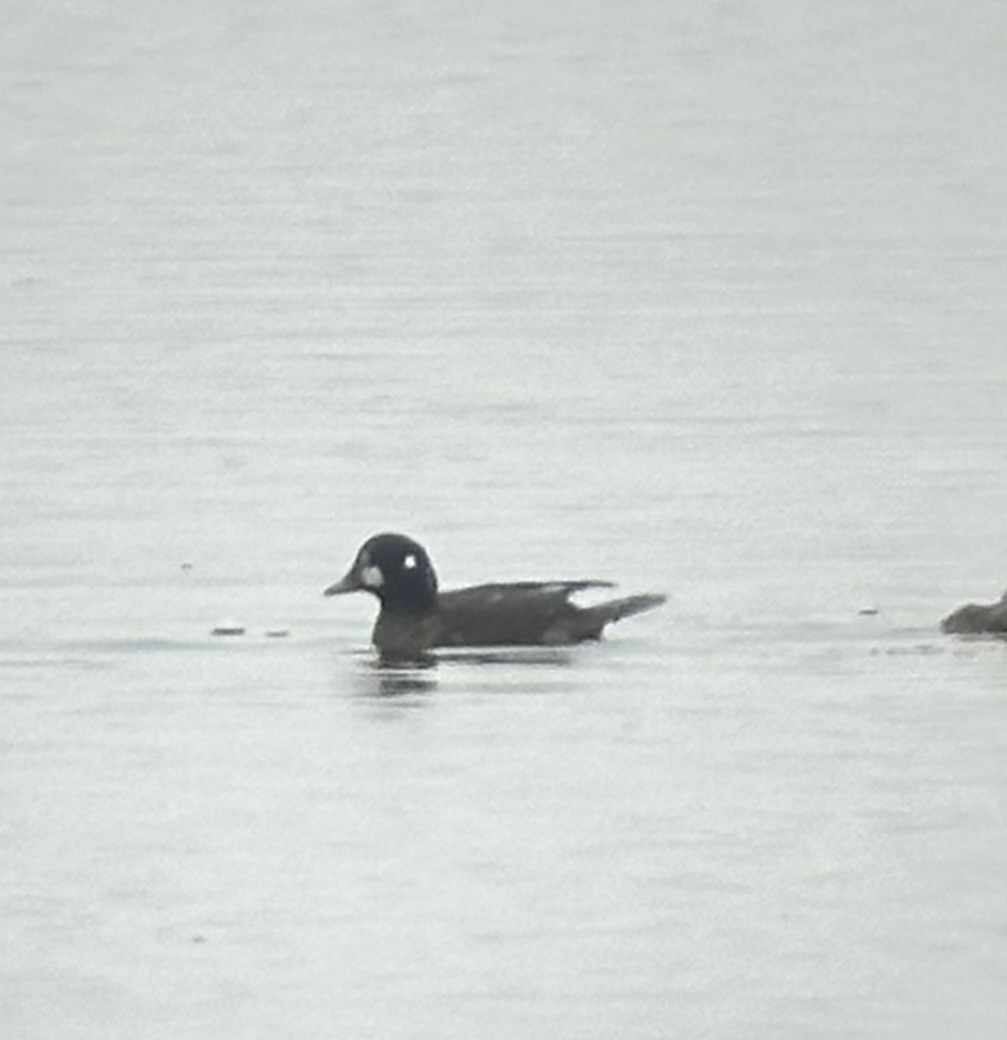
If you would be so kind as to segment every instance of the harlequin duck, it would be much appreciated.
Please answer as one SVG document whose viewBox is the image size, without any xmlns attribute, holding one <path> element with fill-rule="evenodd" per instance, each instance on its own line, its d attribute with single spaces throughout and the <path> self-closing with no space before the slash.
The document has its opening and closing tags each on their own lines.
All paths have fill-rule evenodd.
<svg viewBox="0 0 1007 1040">
<path fill-rule="evenodd" d="M 667 597 L 660 594 L 643 594 L 613 600 L 593 606 L 580 607 L 568 601 L 571 594 L 587 588 L 612 587 L 612 583 L 592 580 L 487 584 L 439 593 L 437 577 L 426 550 L 415 541 L 400 534 L 382 533 L 365 541 L 347 575 L 324 591 L 326 596 L 365 590 L 377 596 L 381 607 L 373 632 L 372 641 L 383 657 L 414 658 L 435 647 L 474 647 L 512 645 L 561 645 L 599 639 L 606 624 L 661 605 Z"/>
</svg>

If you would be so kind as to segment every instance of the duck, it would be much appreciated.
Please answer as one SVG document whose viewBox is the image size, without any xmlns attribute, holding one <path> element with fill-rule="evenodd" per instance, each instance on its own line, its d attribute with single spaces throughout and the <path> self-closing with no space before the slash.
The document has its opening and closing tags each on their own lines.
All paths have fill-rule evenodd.
<svg viewBox="0 0 1007 1040">
<path fill-rule="evenodd" d="M 578 606 L 569 597 L 583 590 L 613 588 L 613 582 L 594 580 L 529 581 L 485 584 L 442 591 L 428 551 L 417 540 L 402 534 L 387 532 L 373 535 L 362 544 L 345 576 L 324 590 L 325 597 L 364 591 L 376 596 L 381 607 L 372 633 L 372 642 L 382 659 L 420 659 L 437 647 L 562 646 L 600 639 L 607 624 L 654 608 L 666 602 L 665 594 L 647 593 L 612 599 L 592 606 Z"/>
<path fill-rule="evenodd" d="M 955 634 L 984 634 L 1007 635 L 1007 591 L 1005 591 L 998 602 L 991 604 L 983 604 L 969 603 L 959 607 L 941 621 L 941 627 L 944 632 Z"/>
</svg>

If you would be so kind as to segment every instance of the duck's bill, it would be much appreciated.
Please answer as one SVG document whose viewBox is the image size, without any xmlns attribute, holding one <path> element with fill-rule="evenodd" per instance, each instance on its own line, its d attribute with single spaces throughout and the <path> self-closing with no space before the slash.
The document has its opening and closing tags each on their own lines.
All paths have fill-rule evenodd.
<svg viewBox="0 0 1007 1040">
<path fill-rule="evenodd" d="M 362 587 L 357 578 L 352 571 L 339 581 L 325 589 L 323 595 L 330 596 L 344 594 L 359 591 Z"/>
</svg>

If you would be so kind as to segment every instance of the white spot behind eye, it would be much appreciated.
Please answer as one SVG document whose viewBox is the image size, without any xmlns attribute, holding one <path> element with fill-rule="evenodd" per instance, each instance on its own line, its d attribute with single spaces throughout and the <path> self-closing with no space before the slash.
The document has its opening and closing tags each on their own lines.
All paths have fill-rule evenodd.
<svg viewBox="0 0 1007 1040">
<path fill-rule="evenodd" d="M 369 565 L 362 570 L 361 575 L 361 583 L 368 588 L 380 588 L 384 583 L 383 574 L 379 566 L 373 565 Z"/>
<path fill-rule="evenodd" d="M 416 568 L 417 564 L 417 560 L 415 554 L 409 554 L 404 557 L 403 564 L 404 569 L 410 570 Z"/>
</svg>

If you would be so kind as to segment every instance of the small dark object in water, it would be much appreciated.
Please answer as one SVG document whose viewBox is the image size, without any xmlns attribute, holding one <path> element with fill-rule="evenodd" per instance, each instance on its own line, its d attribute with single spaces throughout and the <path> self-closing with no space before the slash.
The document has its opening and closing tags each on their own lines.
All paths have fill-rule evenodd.
<svg viewBox="0 0 1007 1040">
<path fill-rule="evenodd" d="M 211 631 L 211 635 L 221 637 L 233 637 L 245 635 L 245 629 L 244 627 L 228 623 L 216 626 Z"/>
<path fill-rule="evenodd" d="M 966 604 L 956 609 L 941 622 L 942 630 L 949 633 L 962 634 L 1007 634 L 1007 592 L 1006 590 L 1000 600 L 993 604 Z"/>
<path fill-rule="evenodd" d="M 415 659 L 434 647 L 460 647 L 536 645 L 558 646 L 599 639 L 606 624 L 660 605 L 666 598 L 660 594 L 641 594 L 582 607 L 568 601 L 573 592 L 595 587 L 612 587 L 609 582 L 587 580 L 490 584 L 439 593 L 437 578 L 426 550 L 415 541 L 399 534 L 374 535 L 361 547 L 346 577 L 325 590 L 325 596 L 365 590 L 379 598 L 381 608 L 373 633 L 373 643 L 381 654 L 389 658 Z"/>
<path fill-rule="evenodd" d="M 286 629 L 270 629 L 265 632 L 266 637 L 276 639 L 289 637 L 290 632 Z"/>
<path fill-rule="evenodd" d="M 861 608 L 858 612 L 860 616 L 875 616 L 879 614 L 878 608 L 874 607 L 864 607 L 866 608 Z"/>
</svg>

